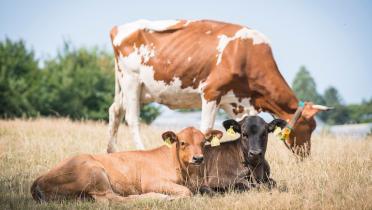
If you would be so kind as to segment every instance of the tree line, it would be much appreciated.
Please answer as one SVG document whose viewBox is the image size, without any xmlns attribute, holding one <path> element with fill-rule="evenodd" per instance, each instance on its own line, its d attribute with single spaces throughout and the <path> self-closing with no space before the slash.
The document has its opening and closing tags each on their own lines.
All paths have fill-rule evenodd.
<svg viewBox="0 0 372 210">
<path fill-rule="evenodd" d="M 113 101 L 114 93 L 114 63 L 112 54 L 98 48 L 74 48 L 71 43 L 66 42 L 56 56 L 47 59 L 41 64 L 36 58 L 33 50 L 27 48 L 23 40 L 15 41 L 7 39 L 0 41 L 0 118 L 49 116 L 66 117 L 74 119 L 108 120 L 108 109 Z M 329 87 L 323 94 L 319 94 L 316 89 L 316 84 L 306 67 L 301 67 L 293 82 L 292 87 L 298 97 L 303 100 L 309 100 L 317 103 L 335 107 L 333 111 L 322 113 L 320 119 L 329 124 L 359 123 L 372 122 L 372 98 L 368 101 L 364 100 L 359 104 L 346 105 L 335 87 Z M 160 113 L 159 107 L 149 103 L 141 108 L 141 119 L 146 123 L 151 123 Z"/>
<path fill-rule="evenodd" d="M 112 55 L 104 51 L 97 48 L 80 48 L 76 49 L 68 42 L 64 43 L 62 50 L 59 50 L 56 56 L 45 60 L 41 67 L 35 56 L 34 51 L 26 48 L 24 41 L 13 41 L 6 39 L 0 42 L 0 118 L 50 116 L 60 116 L 79 119 L 108 120 L 108 109 L 113 101 L 114 93 L 114 64 Z M 141 119 L 147 123 L 151 123 L 160 113 L 159 107 L 150 104 L 142 107 L 141 112 Z"/>
<path fill-rule="evenodd" d="M 312 101 L 315 103 L 330 106 L 336 108 L 333 110 L 328 112 L 324 112 L 319 114 L 319 118 L 326 123 L 332 125 L 336 124 L 357 123 L 368 123 L 372 122 L 372 98 L 368 100 L 364 100 L 359 104 L 345 104 L 339 92 L 335 87 L 331 86 L 326 89 L 323 94 L 318 93 L 315 80 L 314 80 L 305 66 L 301 66 L 299 70 L 295 77 L 292 86 L 292 88 L 299 99 L 304 100 Z"/>
</svg>

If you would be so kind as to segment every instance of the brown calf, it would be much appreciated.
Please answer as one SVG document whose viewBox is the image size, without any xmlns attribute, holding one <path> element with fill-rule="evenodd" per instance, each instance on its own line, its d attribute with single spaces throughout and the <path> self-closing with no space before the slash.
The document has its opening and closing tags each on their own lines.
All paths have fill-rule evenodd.
<svg viewBox="0 0 372 210">
<path fill-rule="evenodd" d="M 211 131 L 204 136 L 202 132 L 194 128 L 189 127 L 176 134 L 171 131 L 166 132 L 162 134 L 163 140 L 172 143 L 169 147 L 164 145 L 154 149 L 145 151 L 133 151 L 99 155 L 79 155 L 65 160 L 60 163 L 54 168 L 45 174 L 36 179 L 31 188 L 31 192 L 34 199 L 38 201 L 48 201 L 57 199 L 72 198 L 92 198 L 96 200 L 107 201 L 127 201 L 132 199 L 141 197 L 141 194 L 147 194 L 147 196 L 159 198 L 159 197 L 166 198 L 168 194 L 173 198 L 189 196 L 193 193 L 187 187 L 183 186 L 184 182 L 190 174 L 188 170 L 189 165 L 200 165 L 203 161 L 203 155 L 202 148 L 206 140 L 209 141 L 215 136 L 221 138 L 223 132 L 215 130 Z"/>
</svg>

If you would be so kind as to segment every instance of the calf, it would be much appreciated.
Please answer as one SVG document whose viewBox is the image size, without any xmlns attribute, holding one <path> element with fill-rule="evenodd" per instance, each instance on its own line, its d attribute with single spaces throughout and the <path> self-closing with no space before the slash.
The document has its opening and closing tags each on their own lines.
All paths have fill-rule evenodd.
<svg viewBox="0 0 372 210">
<path fill-rule="evenodd" d="M 267 184 L 269 188 L 274 187 L 276 182 L 270 178 L 270 168 L 268 163 L 265 158 L 265 154 L 268 140 L 268 133 L 273 132 L 277 126 L 283 128 L 286 124 L 285 120 L 276 119 L 268 124 L 259 116 L 249 116 L 238 122 L 234 120 L 227 120 L 222 123 L 226 130 L 231 129 L 240 134 L 240 136 L 238 140 L 223 143 L 218 147 L 205 146 L 204 151 L 204 156 L 205 160 L 203 169 L 201 173 L 204 177 L 203 184 L 200 188 L 200 193 L 212 193 L 216 190 L 221 191 L 231 188 L 241 190 L 246 190 L 258 184 Z"/>
<path fill-rule="evenodd" d="M 143 196 L 157 197 L 170 197 L 175 198 L 189 196 L 193 193 L 188 188 L 183 185 L 188 176 L 192 174 L 187 170 L 190 165 L 200 165 L 203 161 L 202 146 L 213 137 L 222 138 L 222 132 L 215 130 L 209 132 L 205 135 L 200 131 L 195 128 L 189 127 L 176 134 L 171 131 L 168 131 L 162 134 L 162 138 L 168 144 L 151 150 L 143 151 L 131 151 L 100 155 L 79 155 L 65 160 L 60 163 L 54 168 L 45 174 L 36 179 L 31 188 L 32 197 L 37 201 L 47 201 L 68 198 L 89 198 L 104 201 L 126 201 Z"/>
</svg>

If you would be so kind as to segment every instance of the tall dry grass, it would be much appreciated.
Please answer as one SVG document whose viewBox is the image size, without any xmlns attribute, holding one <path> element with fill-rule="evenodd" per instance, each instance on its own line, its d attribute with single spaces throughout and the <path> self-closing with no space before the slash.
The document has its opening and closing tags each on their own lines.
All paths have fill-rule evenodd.
<svg viewBox="0 0 372 210">
<path fill-rule="evenodd" d="M 272 169 L 272 176 L 282 188 L 287 187 L 286 191 L 273 190 L 269 191 L 259 191 L 255 190 L 243 193 L 230 193 L 212 198 L 200 195 L 187 199 L 172 201 L 138 201 L 125 204 L 110 204 L 109 206 L 97 203 L 73 201 L 59 203 L 37 204 L 32 200 L 29 190 L 34 179 L 40 174 L 46 171 L 64 158 L 81 153 L 105 153 L 108 138 L 107 125 L 101 122 L 73 122 L 67 119 L 39 119 L 35 120 L 22 120 L 0 121 L 0 209 L 48 209 L 52 208 L 71 209 L 181 209 L 372 209 L 372 137 L 361 139 L 338 138 L 327 135 L 317 135 L 313 137 L 313 145 L 311 158 L 301 162 L 297 161 L 281 142 L 270 136 L 267 157 Z M 162 131 L 143 125 L 142 134 L 147 148 L 151 148 L 162 144 L 160 136 Z M 120 148 L 124 150 L 133 148 L 127 127 L 122 125 L 119 132 Z"/>
</svg>

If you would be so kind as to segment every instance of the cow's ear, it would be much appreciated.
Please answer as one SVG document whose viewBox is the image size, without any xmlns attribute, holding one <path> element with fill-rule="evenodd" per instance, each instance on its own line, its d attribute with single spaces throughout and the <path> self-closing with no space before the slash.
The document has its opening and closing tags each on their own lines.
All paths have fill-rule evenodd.
<svg viewBox="0 0 372 210">
<path fill-rule="evenodd" d="M 267 129 L 269 133 L 274 131 L 276 127 L 279 127 L 283 129 L 287 124 L 288 123 L 284 120 L 280 119 L 275 119 L 271 121 L 268 125 Z"/>
<path fill-rule="evenodd" d="M 236 121 L 232 119 L 228 120 L 227 120 L 223 122 L 223 127 L 227 130 L 231 128 L 235 131 L 234 132 L 242 133 L 241 132 L 241 128 L 240 124 Z"/>
<path fill-rule="evenodd" d="M 221 139 L 223 135 L 223 132 L 222 132 L 218 130 L 210 130 L 212 129 L 208 130 L 205 134 L 205 139 L 210 142 L 213 138 L 214 137 L 218 137 L 216 138 Z"/>
<path fill-rule="evenodd" d="M 172 131 L 167 131 L 162 134 L 163 141 L 167 141 L 165 142 L 170 141 L 168 142 L 173 143 L 178 140 L 177 135 Z"/>
</svg>

